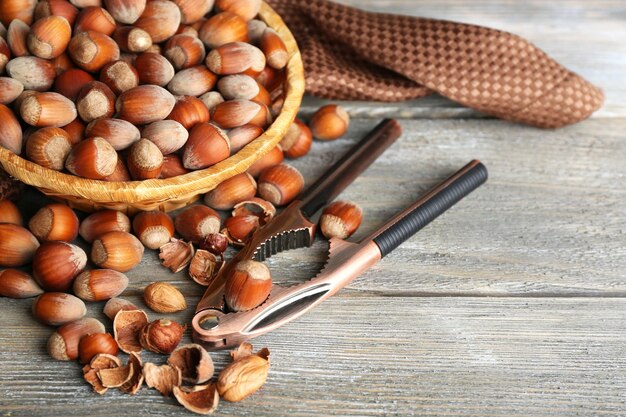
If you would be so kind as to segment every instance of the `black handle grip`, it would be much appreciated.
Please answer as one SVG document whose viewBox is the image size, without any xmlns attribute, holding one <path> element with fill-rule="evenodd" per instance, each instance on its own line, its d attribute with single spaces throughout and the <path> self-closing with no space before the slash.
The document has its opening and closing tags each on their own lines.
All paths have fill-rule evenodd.
<svg viewBox="0 0 626 417">
<path fill-rule="evenodd" d="M 375 234 L 374 241 L 378 246 L 383 257 L 392 251 L 407 239 L 420 230 L 459 201 L 481 185 L 487 180 L 488 174 L 486 167 L 478 161 L 474 160 L 432 189 L 415 203 L 393 218 Z"/>
<path fill-rule="evenodd" d="M 381 122 L 362 140 L 355 145 L 339 160 L 331 167 L 311 186 L 304 192 L 300 199 L 302 203 L 301 210 L 306 217 L 310 219 L 317 211 L 329 203 L 381 155 L 402 133 L 401 127 L 395 119 L 386 119 Z"/>
</svg>

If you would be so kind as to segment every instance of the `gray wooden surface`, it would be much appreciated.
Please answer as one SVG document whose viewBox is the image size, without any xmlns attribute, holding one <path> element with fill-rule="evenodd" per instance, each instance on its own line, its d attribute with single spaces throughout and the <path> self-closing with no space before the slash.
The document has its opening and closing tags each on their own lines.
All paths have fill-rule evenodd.
<svg viewBox="0 0 626 417">
<path fill-rule="evenodd" d="M 385 115 L 401 117 L 405 135 L 341 196 L 362 203 L 366 220 L 355 238 L 363 237 L 426 189 L 474 157 L 482 160 L 490 170 L 490 181 L 314 312 L 254 342 L 273 351 L 269 381 L 258 393 L 239 404 L 221 403 L 217 416 L 405 415 L 626 415 L 626 194 L 626 42 L 626 4 L 622 1 L 470 1 L 350 0 L 371 10 L 400 12 L 488 25 L 524 35 L 564 64 L 605 88 L 607 105 L 587 122 L 555 131 L 545 131 L 489 119 L 437 97 L 402 104 L 346 103 L 354 118 L 348 137 L 333 143 L 315 143 L 311 155 L 295 164 L 310 182 Z M 90 392 L 76 363 L 54 362 L 45 353 L 45 342 L 52 329 L 38 324 L 29 313 L 31 301 L 2 299 L 0 325 L 0 414 L 10 416 L 67 416 L 188 415 L 184 409 L 147 388 L 134 397 L 111 392 L 102 398 Z M 158 265 L 156 253 L 148 252 L 140 266 L 128 274 L 132 282 L 124 295 L 141 305 L 141 291 L 148 282 L 162 280 L 181 287 L 192 307 L 203 291 L 183 274 L 172 275 Z M 277 281 L 287 283 L 304 280 L 323 264 L 325 247 L 320 241 L 311 249 L 285 253 L 268 261 Z M 101 314 L 102 303 L 89 304 L 89 313 L 111 326 Z M 30 212 L 43 198 L 31 193 L 23 204 Z M 307 98 L 302 113 L 309 114 L 321 101 Z M 228 361 L 225 351 L 212 355 L 219 369 Z M 187 323 L 191 309 L 174 317 Z M 146 361 L 163 361 L 159 356 L 143 354 Z"/>
</svg>

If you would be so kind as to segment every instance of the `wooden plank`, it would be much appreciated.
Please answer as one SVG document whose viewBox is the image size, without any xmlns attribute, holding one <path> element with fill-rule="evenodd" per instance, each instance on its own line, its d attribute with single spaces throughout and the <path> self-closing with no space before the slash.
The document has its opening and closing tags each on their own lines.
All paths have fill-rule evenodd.
<svg viewBox="0 0 626 417">
<path fill-rule="evenodd" d="M 238 404 L 221 403 L 218 415 L 256 416 L 287 415 L 303 416 L 320 415 L 364 416 L 371 415 L 528 415 L 539 416 L 624 414 L 626 410 L 623 389 L 626 383 L 626 301 L 622 299 L 461 298 L 353 297 L 346 291 L 327 301 L 314 312 L 255 342 L 259 346 L 269 346 L 272 351 L 272 367 L 267 384 L 255 395 Z M 133 415 L 180 416 L 189 415 L 171 399 L 162 399 L 156 391 L 143 389 L 135 398 L 112 391 L 101 399 L 84 384 L 77 363 L 52 362 L 44 353 L 45 338 L 51 330 L 27 318 L 28 300 L 3 302 L 3 325 L 0 329 L 2 374 L 0 381 L 0 406 L 4 416 L 89 416 Z M 224 351 L 212 355 L 220 370 L 226 361 Z M 144 353 L 144 360 L 164 360 Z"/>
<path fill-rule="evenodd" d="M 537 0 L 524 1 L 474 0 L 470 2 L 463 0 L 420 1 L 405 0 L 344 0 L 340 2 L 378 12 L 389 12 L 457 21 L 491 27 L 520 35 L 542 49 L 564 66 L 581 75 L 602 88 L 606 95 L 606 104 L 592 117 L 626 117 L 626 104 L 623 99 L 626 94 L 626 81 L 623 76 L 626 71 L 626 46 L 623 41 L 626 37 L 626 28 L 623 17 L 626 12 L 626 3 L 618 0 L 603 0 L 591 2 L 579 0 L 564 0 L 548 2 Z M 345 103 L 352 113 L 359 114 L 398 114 L 410 117 L 431 117 L 429 112 L 417 101 L 398 104 Z M 437 103 L 432 112 L 432 118 L 446 115 L 461 117 L 480 114 L 461 110 L 455 105 L 441 98 L 434 98 L 429 103 Z M 305 101 L 304 110 L 312 111 L 319 101 Z"/>
</svg>

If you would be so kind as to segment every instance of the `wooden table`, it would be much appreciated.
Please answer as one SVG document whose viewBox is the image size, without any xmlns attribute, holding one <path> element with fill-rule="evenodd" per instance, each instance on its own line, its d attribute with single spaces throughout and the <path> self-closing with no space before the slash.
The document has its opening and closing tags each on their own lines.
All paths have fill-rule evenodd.
<svg viewBox="0 0 626 417">
<path fill-rule="evenodd" d="M 349 0 L 368 9 L 397 12 L 476 23 L 514 32 L 534 42 L 562 63 L 605 89 L 606 105 L 589 120 L 560 130 L 545 131 L 491 119 L 437 97 L 402 104 L 346 103 L 354 120 L 347 138 L 331 143 L 315 143 L 311 155 L 294 163 L 310 182 L 384 116 L 401 117 L 405 136 L 345 192 L 341 197 L 362 203 L 366 220 L 355 239 L 367 234 L 438 181 L 474 157 L 482 160 L 490 170 L 489 182 L 315 311 L 254 343 L 272 350 L 272 368 L 266 385 L 255 395 L 239 404 L 221 403 L 218 415 L 256 416 L 373 415 L 581 415 L 626 413 L 626 111 L 626 4 L 622 1 L 475 1 Z M 0 414 L 8 416 L 166 416 L 190 415 L 173 401 L 145 388 L 133 397 L 115 392 L 99 397 L 83 382 L 79 364 L 52 361 L 45 353 L 45 342 L 52 329 L 38 324 L 29 313 L 31 301 L 2 299 L 0 329 Z M 124 295 L 141 305 L 142 287 L 153 281 L 169 281 L 182 289 L 192 307 L 203 291 L 183 274 L 172 275 L 158 265 L 157 253 L 148 251 L 140 266 L 128 274 L 132 282 Z M 320 241 L 311 249 L 285 253 L 269 261 L 277 281 L 294 284 L 312 275 L 323 263 L 325 247 Z M 23 204 L 31 214 L 43 198 L 32 193 Z M 89 314 L 108 322 L 101 312 L 102 302 L 89 305 Z M 321 102 L 307 98 L 301 113 L 309 115 Z M 213 354 L 218 370 L 228 361 L 226 352 Z M 187 323 L 193 313 L 191 308 L 175 318 Z M 144 354 L 145 361 L 163 361 L 160 356 Z"/>
</svg>

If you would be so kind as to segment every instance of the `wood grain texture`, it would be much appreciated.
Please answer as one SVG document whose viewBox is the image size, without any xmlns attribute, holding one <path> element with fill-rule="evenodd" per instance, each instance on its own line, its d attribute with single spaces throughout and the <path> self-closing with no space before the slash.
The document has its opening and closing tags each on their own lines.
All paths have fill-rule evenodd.
<svg viewBox="0 0 626 417">
<path fill-rule="evenodd" d="M 259 347 L 268 346 L 273 353 L 269 381 L 258 393 L 239 404 L 221 403 L 216 416 L 277 416 L 460 415 L 499 416 L 626 415 L 626 275 L 626 163 L 626 100 L 626 71 L 626 5 L 620 1 L 477 1 L 343 0 L 373 10 L 399 12 L 487 25 L 524 35 L 564 64 L 605 88 L 608 104 L 588 121 L 553 132 L 492 120 L 438 97 L 398 104 L 345 103 L 354 118 L 347 138 L 331 143 L 315 142 L 310 156 L 294 162 L 309 184 L 385 116 L 401 117 L 405 134 L 340 197 L 363 205 L 365 220 L 354 240 L 368 234 L 430 187 L 475 157 L 482 160 L 491 172 L 487 183 L 312 313 L 254 342 Z M 0 299 L 0 363 L 0 416 L 190 416 L 181 406 L 144 387 L 135 398 L 112 391 L 101 399 L 82 380 L 79 364 L 52 361 L 45 353 L 45 341 L 53 329 L 39 324 L 30 315 L 31 300 Z M 147 250 L 140 266 L 128 273 L 130 284 L 123 296 L 142 306 L 141 291 L 151 281 L 167 281 L 181 288 L 192 308 L 203 291 L 183 273 L 173 275 L 159 265 L 156 252 Z M 267 261 L 278 283 L 293 284 L 310 277 L 323 265 L 326 247 L 321 238 L 311 249 L 287 252 Z M 46 199 L 30 191 L 20 203 L 28 219 Z M 101 319 L 111 331 L 111 323 L 100 313 L 104 303 L 90 303 L 89 315 Z M 306 118 L 321 101 L 308 97 L 301 113 Z M 219 370 L 228 362 L 226 351 L 212 354 Z M 188 324 L 193 308 L 170 317 Z M 144 361 L 163 362 L 163 357 L 144 353 Z"/>
</svg>

